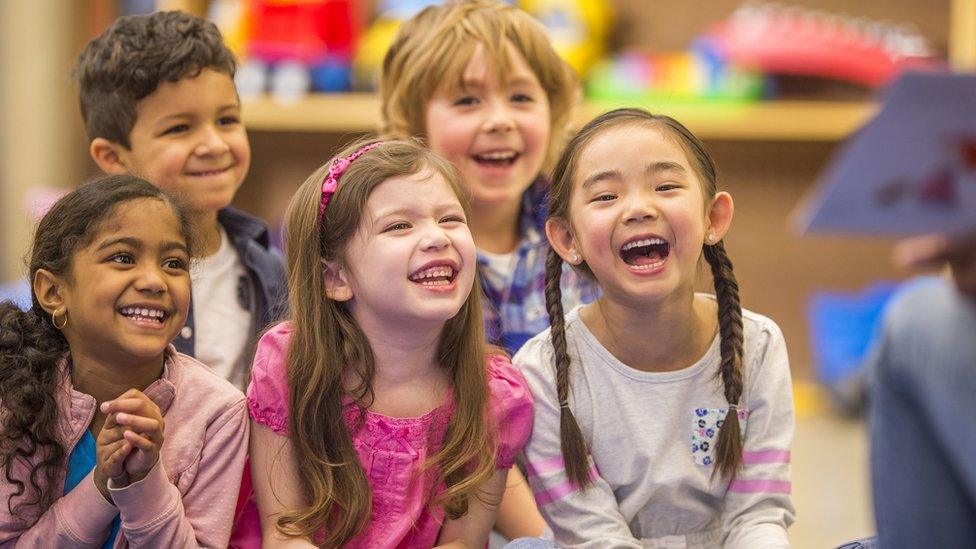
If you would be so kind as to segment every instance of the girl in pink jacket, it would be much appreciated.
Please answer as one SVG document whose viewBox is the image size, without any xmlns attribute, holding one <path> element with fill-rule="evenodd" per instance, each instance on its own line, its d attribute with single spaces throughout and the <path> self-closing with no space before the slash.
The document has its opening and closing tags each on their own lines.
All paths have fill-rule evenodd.
<svg viewBox="0 0 976 549">
<path fill-rule="evenodd" d="M 33 293 L 31 309 L 23 312 L 8 302 L 0 304 L 0 547 L 160 547 L 227 546 L 247 446 L 248 428 L 244 396 L 202 364 L 177 352 L 169 343 L 185 324 L 190 296 L 189 262 L 193 249 L 185 213 L 163 192 L 136 176 L 106 176 L 63 197 L 40 222 L 35 234 L 29 266 Z"/>
</svg>

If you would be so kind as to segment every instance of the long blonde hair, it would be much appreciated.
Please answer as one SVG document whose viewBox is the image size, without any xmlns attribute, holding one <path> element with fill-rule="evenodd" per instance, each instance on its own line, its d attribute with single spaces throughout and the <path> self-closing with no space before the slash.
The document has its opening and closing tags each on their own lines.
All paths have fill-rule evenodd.
<svg viewBox="0 0 976 549">
<path fill-rule="evenodd" d="M 300 478 L 308 506 L 286 512 L 277 521 L 277 529 L 285 535 L 310 538 L 321 546 L 341 546 L 363 531 L 371 517 L 371 491 L 342 415 L 342 397 L 349 396 L 364 409 L 371 403 L 375 359 L 368 340 L 343 302 L 327 299 L 322 259 L 343 263 L 345 247 L 358 228 L 367 200 L 373 190 L 386 180 L 430 170 L 443 174 L 467 212 L 468 207 L 459 185 L 460 176 L 452 165 L 417 143 L 409 141 L 387 141 L 363 154 L 343 172 L 320 223 L 321 186 L 331 162 L 319 168 L 307 179 L 290 202 L 286 216 L 286 254 L 292 336 L 287 356 L 287 374 L 290 391 L 290 431 Z M 448 518 L 458 518 L 467 512 L 469 500 L 495 471 L 496 429 L 488 422 L 488 390 L 485 357 L 487 352 L 477 282 L 456 316 L 446 322 L 437 348 L 437 360 L 451 378 L 455 408 L 441 449 L 424 463 L 435 488 L 445 482 L 446 490 L 432 503 L 442 505 Z M 347 147 L 338 157 L 346 157 L 370 142 L 363 140 Z M 361 383 L 350 391 L 343 385 L 350 371 Z"/>
<path fill-rule="evenodd" d="M 401 26 L 384 59 L 379 86 L 382 100 L 381 133 L 395 137 L 422 136 L 426 134 L 425 114 L 429 101 L 443 83 L 453 79 L 458 88 L 462 86 L 463 73 L 477 46 L 482 45 L 502 77 L 508 74 L 511 62 L 507 45 L 511 44 L 524 58 L 547 94 L 550 110 L 551 136 L 546 165 L 550 165 L 568 136 L 571 110 L 579 98 L 579 86 L 575 72 L 556 52 L 544 27 L 528 14 L 513 6 L 494 0 L 463 0 L 427 7 Z"/>
</svg>

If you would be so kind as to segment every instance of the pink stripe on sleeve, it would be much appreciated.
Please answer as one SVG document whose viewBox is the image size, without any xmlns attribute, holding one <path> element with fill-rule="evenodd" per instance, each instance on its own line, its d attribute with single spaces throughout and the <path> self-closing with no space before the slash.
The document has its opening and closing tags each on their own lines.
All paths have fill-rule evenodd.
<svg viewBox="0 0 976 549">
<path fill-rule="evenodd" d="M 534 462 L 526 462 L 526 469 L 529 476 L 535 476 L 547 473 L 565 469 L 564 461 L 562 456 L 555 456 L 553 457 Z"/>
<path fill-rule="evenodd" d="M 787 481 L 760 479 L 736 479 L 730 484 L 729 491 L 740 493 L 774 493 L 787 494 L 791 493 L 791 482 Z"/>
<path fill-rule="evenodd" d="M 782 463 L 790 463 L 790 450 L 764 450 L 762 451 L 743 451 L 742 455 L 744 464 L 748 465 L 757 464 Z"/>
<path fill-rule="evenodd" d="M 571 480 L 567 478 L 561 483 L 547 490 L 540 492 L 536 492 L 534 495 L 538 505 L 546 505 L 563 498 L 578 490 L 578 486 Z M 594 478 L 598 475 L 595 466 L 589 469 L 590 478 Z"/>
</svg>

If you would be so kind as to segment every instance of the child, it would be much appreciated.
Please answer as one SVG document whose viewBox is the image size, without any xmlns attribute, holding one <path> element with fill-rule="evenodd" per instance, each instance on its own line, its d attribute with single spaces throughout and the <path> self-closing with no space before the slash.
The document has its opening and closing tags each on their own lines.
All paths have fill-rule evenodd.
<svg viewBox="0 0 976 549">
<path fill-rule="evenodd" d="M 241 389 L 245 388 L 251 347 L 261 329 L 277 318 L 285 297 L 284 268 L 279 256 L 269 248 L 267 228 L 262 222 L 229 206 L 247 173 L 251 156 L 234 83 L 235 61 L 214 24 L 182 12 L 158 12 L 150 15 L 122 17 L 87 45 L 76 66 L 82 112 L 94 161 L 106 173 L 132 173 L 186 199 L 195 231 L 201 236 L 200 259 L 194 266 L 191 308 L 187 323 L 175 343 L 179 351 L 196 357 Z"/>
<path fill-rule="evenodd" d="M 549 326 L 544 296 L 547 244 L 544 233 L 548 184 L 541 172 L 563 144 L 571 110 L 579 91 L 572 69 L 557 55 L 544 28 L 529 15 L 512 6 L 493 0 L 473 0 L 428 7 L 402 26 L 385 57 L 380 80 L 382 131 L 393 136 L 424 136 L 429 147 L 452 162 L 460 170 L 464 187 L 471 198 L 470 228 L 478 249 L 478 268 L 485 299 L 483 311 L 488 339 L 514 354 L 528 339 Z M 499 514 L 498 530 L 510 538 L 542 535 L 545 527 L 519 469 L 513 469 Z M 598 287 L 568 268 L 561 287 L 566 308 L 593 301 Z"/>
<path fill-rule="evenodd" d="M 311 175 L 294 197 L 287 212 L 286 230 L 291 319 L 269 330 L 258 344 L 247 398 L 252 419 L 251 469 L 265 545 L 289 539 L 301 546 L 346 547 L 482 547 L 486 542 L 508 471 L 526 439 L 531 422 L 531 400 L 522 378 L 504 355 L 492 353 L 485 344 L 478 292 L 470 292 L 477 278 L 475 252 L 455 168 L 419 145 L 404 141 L 357 143 Z"/>
<path fill-rule="evenodd" d="M 188 266 L 193 248 L 187 216 L 162 191 L 137 177 L 109 176 L 85 185 L 58 201 L 37 227 L 29 266 L 33 292 L 31 308 L 23 312 L 8 301 L 0 305 L 0 469 L 0 506 L 0 546 L 63 547 L 69 546 L 148 547 L 227 546 L 247 445 L 248 427 L 243 394 L 195 360 L 179 353 L 169 344 L 186 320 L 190 289 Z"/>
<path fill-rule="evenodd" d="M 557 55 L 544 28 L 532 17 L 514 7 L 494 0 L 474 0 L 429 7 L 404 24 L 386 55 L 380 81 L 383 132 L 399 137 L 424 136 L 429 147 L 455 164 L 462 174 L 462 184 L 471 197 L 471 231 L 478 249 L 478 266 L 486 299 L 484 310 L 489 340 L 515 353 L 525 341 L 549 326 L 544 297 L 545 258 L 548 246 L 544 236 L 545 204 L 548 186 L 541 170 L 560 148 L 579 89 L 571 68 Z M 597 288 L 590 281 L 568 270 L 563 282 L 563 299 L 568 308 L 595 299 Z"/>
<path fill-rule="evenodd" d="M 573 138 L 556 166 L 546 229 L 552 248 L 547 263 L 547 296 L 552 328 L 532 339 L 512 360 L 524 371 L 537 404 L 532 437 L 526 449 L 526 469 L 539 506 L 561 545 L 577 547 L 787 547 L 786 530 L 795 515 L 789 496 L 789 451 L 794 425 L 789 365 L 782 334 L 772 320 L 740 308 L 737 285 L 722 240 L 732 220 L 733 204 L 728 193 L 716 191 L 715 166 L 701 142 L 675 120 L 634 109 L 621 109 L 596 117 Z M 599 282 L 603 295 L 595 302 L 563 314 L 558 288 L 563 260 Z M 693 292 L 701 254 L 711 265 L 717 297 Z"/>
</svg>

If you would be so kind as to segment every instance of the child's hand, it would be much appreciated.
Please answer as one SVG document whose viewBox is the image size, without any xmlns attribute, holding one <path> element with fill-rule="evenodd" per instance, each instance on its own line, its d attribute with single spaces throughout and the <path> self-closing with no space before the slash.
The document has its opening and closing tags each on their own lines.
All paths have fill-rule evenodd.
<svg viewBox="0 0 976 549">
<path fill-rule="evenodd" d="M 142 480 L 157 462 L 164 437 L 164 421 L 158 406 L 139 390 L 131 389 L 114 400 L 104 402 L 101 407 L 103 413 L 115 415 L 114 421 L 119 425 L 124 443 L 132 449 L 124 461 L 124 468 L 129 480 L 125 485 Z"/>
<path fill-rule="evenodd" d="M 124 466 L 125 459 L 131 454 L 132 446 L 123 437 L 124 427 L 116 424 L 116 414 L 109 414 L 96 440 L 96 466 L 93 474 L 96 485 L 103 497 L 109 502 L 113 502 L 107 484 L 110 478 L 115 483 L 125 485 L 129 483 Z"/>
</svg>

